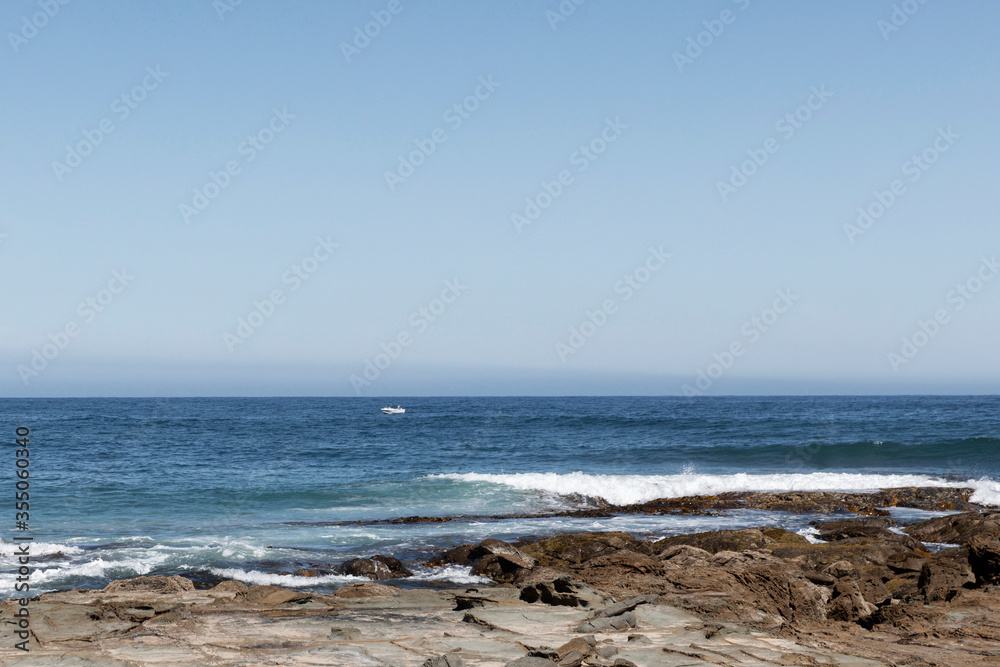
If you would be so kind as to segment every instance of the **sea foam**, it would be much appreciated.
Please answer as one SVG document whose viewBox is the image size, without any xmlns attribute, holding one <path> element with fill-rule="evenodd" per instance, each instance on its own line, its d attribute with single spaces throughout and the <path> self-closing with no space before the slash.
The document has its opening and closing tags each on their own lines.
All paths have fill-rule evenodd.
<svg viewBox="0 0 1000 667">
<path fill-rule="evenodd" d="M 434 475 L 430 477 L 467 482 L 484 482 L 507 486 L 520 490 L 599 499 L 617 505 L 640 503 L 661 498 L 710 495 L 726 492 L 761 491 L 781 492 L 796 491 L 826 491 L 859 492 L 898 487 L 930 487 L 971 488 L 975 490 L 970 501 L 986 505 L 1000 505 L 1000 482 L 989 479 L 949 480 L 923 475 L 891 475 L 823 472 L 759 475 L 740 473 L 725 475 L 690 474 L 672 475 L 598 475 L 575 472 L 567 474 L 545 473 L 489 474 L 474 473 Z"/>
</svg>

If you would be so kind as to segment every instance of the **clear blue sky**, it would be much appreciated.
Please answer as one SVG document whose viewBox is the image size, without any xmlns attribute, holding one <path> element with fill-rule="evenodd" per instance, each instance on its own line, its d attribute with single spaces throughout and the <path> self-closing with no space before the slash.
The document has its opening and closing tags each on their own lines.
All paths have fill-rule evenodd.
<svg viewBox="0 0 1000 667">
<path fill-rule="evenodd" d="M 559 2 L 297 2 L 212 0 L 46 3 L 13 0 L 0 6 L 0 147 L 0 396 L 161 395 L 674 394 L 687 386 L 703 393 L 1000 393 L 1000 282 L 988 260 L 1000 252 L 997 212 L 1000 5 L 989 2 L 895 2 L 846 2 L 584 2 L 558 21 Z M 282 303 L 240 332 L 238 324 L 277 289 Z M 877 190 L 888 207 L 864 229 L 852 230 L 860 206 L 879 213 Z M 536 216 L 525 198 L 547 206 Z"/>
</svg>

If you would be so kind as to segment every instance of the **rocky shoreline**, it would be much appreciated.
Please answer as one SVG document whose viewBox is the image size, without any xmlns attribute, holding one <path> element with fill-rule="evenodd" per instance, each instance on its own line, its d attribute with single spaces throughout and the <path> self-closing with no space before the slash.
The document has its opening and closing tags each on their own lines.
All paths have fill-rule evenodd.
<svg viewBox="0 0 1000 667">
<path fill-rule="evenodd" d="M 743 494 L 645 503 L 642 511 L 718 511 L 737 506 L 830 514 L 848 511 L 855 516 L 814 523 L 815 541 L 776 527 L 713 531 L 654 540 L 621 533 L 578 533 L 509 543 L 491 539 L 440 553 L 427 566 L 466 565 L 495 585 L 455 590 L 401 589 L 376 582 L 406 577 L 406 565 L 387 555 L 355 560 L 336 566 L 337 571 L 371 579 L 326 594 L 226 581 L 202 590 L 181 576 L 155 576 L 116 581 L 101 590 L 74 590 L 45 594 L 30 600 L 30 653 L 16 650 L 18 602 L 7 599 L 0 607 L 0 664 L 24 666 L 227 665 L 332 665 L 574 667 L 582 666 L 833 665 L 987 666 L 1000 664 L 1000 512 L 971 505 L 967 489 L 890 489 L 871 494 Z M 881 508 L 918 504 L 921 508 L 962 512 L 902 527 Z"/>
</svg>

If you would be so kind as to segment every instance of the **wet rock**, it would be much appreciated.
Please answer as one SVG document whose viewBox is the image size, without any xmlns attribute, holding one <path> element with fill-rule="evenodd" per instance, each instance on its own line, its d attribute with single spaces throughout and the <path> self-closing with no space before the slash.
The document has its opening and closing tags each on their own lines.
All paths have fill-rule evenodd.
<svg viewBox="0 0 1000 667">
<path fill-rule="evenodd" d="M 373 580 L 396 579 L 412 576 L 412 572 L 403 566 L 399 560 L 390 556 L 377 555 L 370 558 L 360 558 L 347 561 L 337 566 L 334 571 L 338 574 L 368 578 Z"/>
</svg>

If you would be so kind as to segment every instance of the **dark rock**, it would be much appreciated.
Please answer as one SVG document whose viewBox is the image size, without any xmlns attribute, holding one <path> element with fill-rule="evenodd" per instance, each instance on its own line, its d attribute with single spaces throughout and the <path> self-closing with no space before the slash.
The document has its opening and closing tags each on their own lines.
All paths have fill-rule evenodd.
<svg viewBox="0 0 1000 667">
<path fill-rule="evenodd" d="M 545 582 L 529 585 L 522 588 L 519 596 L 521 600 L 531 603 L 540 602 L 551 605 L 589 608 L 602 607 L 607 600 L 605 596 L 593 590 L 590 586 L 572 581 L 569 577 L 564 575 L 550 582 Z"/>
<path fill-rule="evenodd" d="M 979 537 L 971 539 L 968 543 L 968 561 L 978 585 L 1000 584 L 1000 540 Z"/>
<path fill-rule="evenodd" d="M 360 558 L 347 561 L 337 566 L 335 570 L 338 574 L 368 578 L 374 580 L 394 579 L 412 576 L 412 572 L 405 568 L 399 560 L 388 556 L 377 555 L 370 558 Z"/>
<path fill-rule="evenodd" d="M 911 536 L 922 542 L 942 543 L 966 545 L 974 539 L 1000 540 L 1000 512 L 993 511 L 989 512 L 970 512 L 940 517 L 906 527 L 904 531 Z"/>
</svg>

